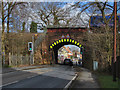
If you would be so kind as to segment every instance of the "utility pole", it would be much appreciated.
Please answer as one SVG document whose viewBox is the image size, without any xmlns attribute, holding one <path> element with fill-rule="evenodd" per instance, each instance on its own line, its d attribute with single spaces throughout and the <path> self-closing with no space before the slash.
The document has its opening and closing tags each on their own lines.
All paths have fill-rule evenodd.
<svg viewBox="0 0 120 90">
<path fill-rule="evenodd" d="M 117 20 L 116 22 L 117 16 L 116 17 L 117 13 L 117 4 L 116 0 L 114 0 L 114 35 L 113 33 L 114 37 L 114 49 L 113 56 L 114 54 L 113 59 L 113 81 L 116 81 L 116 35 L 117 23 L 116 24 Z"/>
<path fill-rule="evenodd" d="M 119 36 L 119 58 L 117 62 L 118 62 L 118 82 L 119 88 L 118 86 L 119 90 L 120 90 L 120 18 L 119 16 L 118 23 L 118 28 L 119 34 L 118 32 Z"/>
</svg>

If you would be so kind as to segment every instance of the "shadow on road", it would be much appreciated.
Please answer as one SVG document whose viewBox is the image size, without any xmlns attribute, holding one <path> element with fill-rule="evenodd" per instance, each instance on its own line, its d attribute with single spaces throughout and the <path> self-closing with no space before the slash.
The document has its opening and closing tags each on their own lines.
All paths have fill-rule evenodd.
<svg viewBox="0 0 120 90">
<path fill-rule="evenodd" d="M 71 73 L 69 69 L 66 68 L 70 68 L 69 67 L 65 68 L 65 67 L 67 66 L 64 66 L 59 69 L 56 69 L 54 66 L 53 69 L 55 71 L 49 71 L 50 67 L 46 68 L 45 68 L 41 70 L 39 68 L 35 69 L 25 70 L 16 70 L 12 68 L 4 69 L 3 68 L 2 83 L 3 87 L 2 87 L 3 89 L 1 90 L 8 90 L 6 89 L 10 90 L 9 89 L 11 90 L 12 87 L 12 89 L 14 88 L 18 89 L 19 88 L 23 89 L 21 90 L 29 88 L 31 90 L 30 88 L 32 88 L 34 90 L 36 88 L 47 88 L 45 89 L 50 88 L 48 89 L 52 88 L 56 88 L 63 89 L 67 84 L 73 76 L 74 75 L 70 75 Z M 64 69 L 64 68 L 66 69 L 64 70 L 62 71 L 64 72 L 60 72 L 63 70 L 60 71 L 60 69 Z M 48 71 L 44 72 L 44 70 L 48 70 Z M 9 73 L 5 73 L 7 72 L 8 69 Z M 5 69 L 6 71 L 4 71 Z"/>
</svg>

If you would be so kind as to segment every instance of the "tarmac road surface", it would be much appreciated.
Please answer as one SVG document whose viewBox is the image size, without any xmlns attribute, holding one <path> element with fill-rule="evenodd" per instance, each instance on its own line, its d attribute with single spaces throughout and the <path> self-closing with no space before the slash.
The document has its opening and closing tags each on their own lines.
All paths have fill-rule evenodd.
<svg viewBox="0 0 120 90">
<path fill-rule="evenodd" d="M 1 88 L 64 88 L 70 81 L 75 75 L 75 71 L 74 70 L 71 66 L 58 65 L 54 67 L 42 68 L 32 69 L 19 71 L 17 72 L 3 75 L 3 87 Z"/>
</svg>

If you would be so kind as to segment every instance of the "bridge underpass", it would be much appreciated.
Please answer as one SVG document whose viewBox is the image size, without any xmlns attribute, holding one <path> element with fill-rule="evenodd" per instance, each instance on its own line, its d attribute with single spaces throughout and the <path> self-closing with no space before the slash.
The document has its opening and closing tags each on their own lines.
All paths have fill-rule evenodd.
<svg viewBox="0 0 120 90">
<path fill-rule="evenodd" d="M 53 43 L 50 47 L 50 51 L 51 49 L 54 53 L 55 63 L 58 64 L 58 50 L 65 45 L 74 45 L 78 47 L 83 49 L 83 47 L 80 43 L 73 39 L 65 38 L 61 39 L 60 39 L 54 42 Z"/>
<path fill-rule="evenodd" d="M 86 41 L 83 39 L 85 39 L 84 36 L 86 31 L 87 33 L 87 29 L 86 28 L 76 27 L 55 27 L 57 28 L 53 27 L 55 28 L 50 27 L 52 28 L 47 28 L 47 30 L 44 40 L 42 41 L 43 42 L 38 45 L 41 46 L 41 53 L 44 54 L 46 53 L 46 57 L 43 59 L 49 59 L 49 61 L 54 63 L 58 63 L 58 52 L 59 48 L 60 48 L 65 45 L 72 44 L 70 45 L 75 45 L 81 48 L 82 47 L 84 47 L 83 52 L 83 56 L 82 58 L 83 62 L 83 66 L 86 68 L 92 69 L 93 67 L 93 61 L 89 58 L 88 57 L 88 56 L 91 57 L 88 52 L 86 54 L 87 49 L 91 49 L 86 45 Z M 92 53 L 91 51 L 90 53 Z"/>
</svg>

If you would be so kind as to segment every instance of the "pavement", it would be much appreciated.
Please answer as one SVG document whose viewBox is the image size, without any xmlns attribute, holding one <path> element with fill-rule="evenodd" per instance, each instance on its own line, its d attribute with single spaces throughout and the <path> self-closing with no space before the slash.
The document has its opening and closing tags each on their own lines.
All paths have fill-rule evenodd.
<svg viewBox="0 0 120 90">
<path fill-rule="evenodd" d="M 72 89 L 79 88 L 84 89 L 88 89 L 93 88 L 91 89 L 98 90 L 100 88 L 96 80 L 96 76 L 92 74 L 93 73 L 89 70 L 81 67 L 77 67 L 76 70 L 78 75 L 76 79 L 69 88 L 74 88 Z"/>
<path fill-rule="evenodd" d="M 3 85 L 1 86 L 3 89 L 4 90 L 4 88 L 64 88 L 75 76 L 75 71 L 71 66 L 57 65 L 53 67 L 38 68 L 30 69 L 25 69 L 19 70 L 16 72 L 4 73 L 2 78 L 3 80 Z"/>
<path fill-rule="evenodd" d="M 52 67 L 56 65 L 37 65 L 35 66 L 29 66 L 21 67 L 17 67 L 5 68 L 3 66 L 2 71 L 1 73 L 0 71 L 0 74 L 3 74 L 17 71 L 30 69 L 41 68 L 48 67 Z"/>
</svg>

